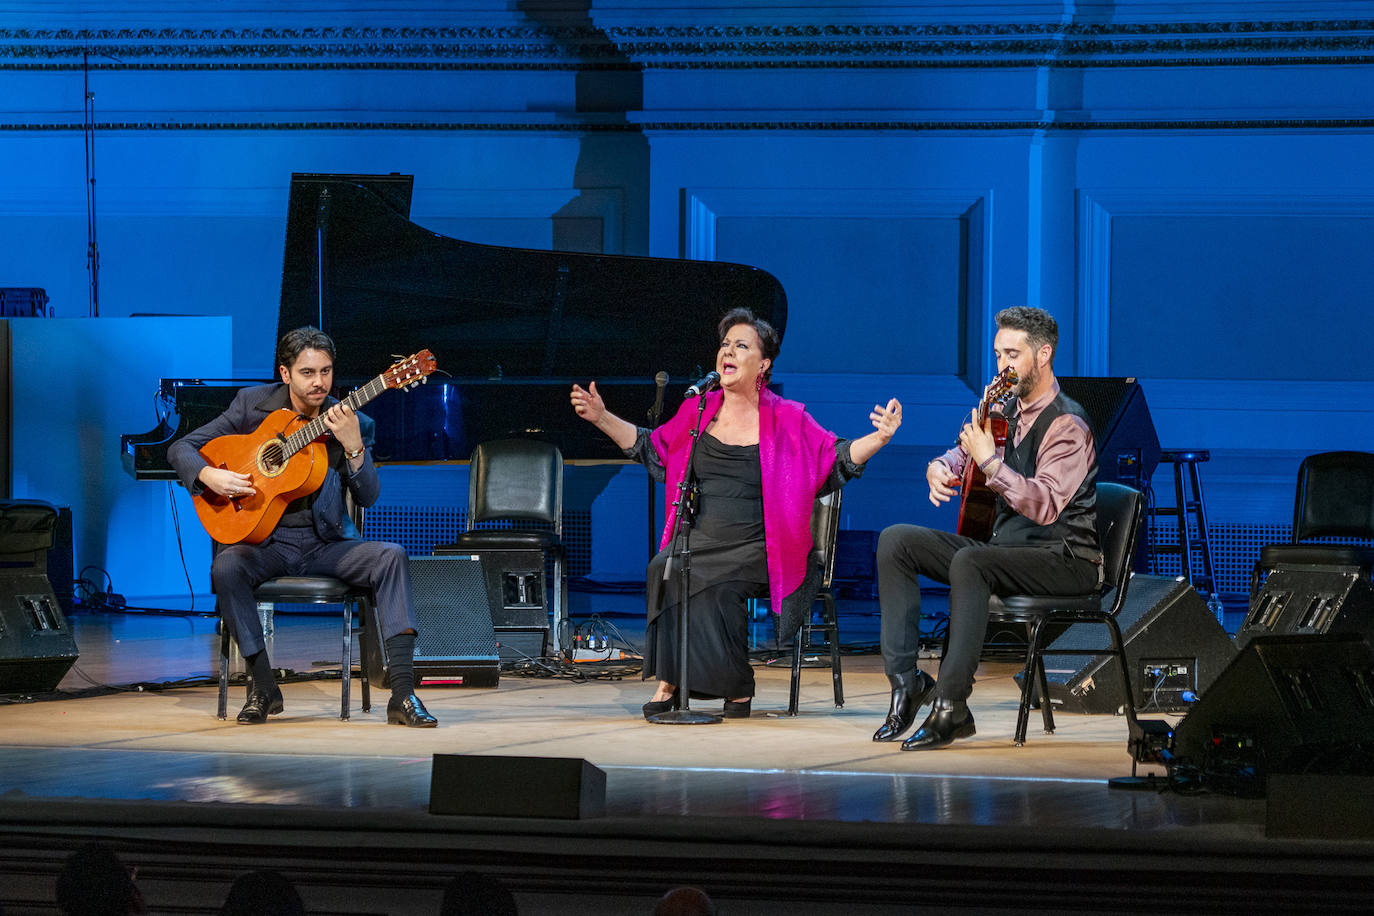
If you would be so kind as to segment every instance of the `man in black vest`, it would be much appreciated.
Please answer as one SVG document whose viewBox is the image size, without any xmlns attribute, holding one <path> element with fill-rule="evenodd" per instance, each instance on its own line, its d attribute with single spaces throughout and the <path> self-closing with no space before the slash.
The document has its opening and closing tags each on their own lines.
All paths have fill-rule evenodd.
<svg viewBox="0 0 1374 916">
<path fill-rule="evenodd" d="M 976 733 L 967 703 L 985 636 L 991 594 L 1073 595 L 1090 593 L 1100 586 L 1102 571 L 1095 517 L 1097 461 L 1091 430 L 1082 407 L 1062 394 L 1052 368 L 1059 333 L 1054 318 L 1039 308 L 1015 307 L 998 312 L 994 348 L 999 371 L 1013 366 L 1019 376 L 1014 400 L 1004 411 L 1008 424 L 1006 448 L 997 448 L 989 424 L 978 426 L 976 412 L 960 433 L 957 446 L 929 463 L 926 474 L 931 502 L 938 507 L 955 496 L 966 464 L 972 460 L 986 475 L 989 487 L 997 494 L 992 536 L 985 542 L 939 530 L 907 525 L 889 526 L 880 536 L 877 555 L 883 659 L 892 690 L 889 713 L 872 740 L 893 741 L 910 727 L 920 706 L 933 696 L 933 709 L 918 730 L 901 745 L 903 750 L 936 749 Z M 950 610 L 947 651 L 937 681 L 918 669 L 920 594 L 918 574 L 950 585 Z"/>
</svg>

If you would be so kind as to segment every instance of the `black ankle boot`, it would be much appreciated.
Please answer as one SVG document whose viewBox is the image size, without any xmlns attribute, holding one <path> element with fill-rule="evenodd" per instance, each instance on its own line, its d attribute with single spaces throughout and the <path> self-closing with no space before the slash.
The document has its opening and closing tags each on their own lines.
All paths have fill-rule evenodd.
<svg viewBox="0 0 1374 916">
<path fill-rule="evenodd" d="M 902 743 L 901 750 L 922 750 L 944 748 L 958 739 L 974 736 L 976 732 L 974 719 L 964 701 L 941 698 L 937 698 L 929 715 L 914 735 Z"/>
<path fill-rule="evenodd" d="M 919 709 L 926 701 L 935 687 L 935 680 L 918 668 L 904 674 L 887 676 L 892 687 L 889 711 L 885 722 L 873 735 L 873 741 L 884 742 L 895 740 L 911 726 Z"/>
</svg>

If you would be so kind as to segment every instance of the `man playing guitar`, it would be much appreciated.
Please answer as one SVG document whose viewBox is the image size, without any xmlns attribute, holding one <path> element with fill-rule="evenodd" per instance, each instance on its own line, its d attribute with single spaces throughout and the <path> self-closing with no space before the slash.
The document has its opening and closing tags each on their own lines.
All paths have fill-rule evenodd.
<svg viewBox="0 0 1374 916">
<path fill-rule="evenodd" d="M 1039 308 L 1013 307 L 998 312 L 994 349 L 999 371 L 1016 370 L 1015 400 L 1002 411 L 1007 423 L 1006 445 L 1000 449 L 993 438 L 991 417 L 980 425 L 977 409 L 961 431 L 956 446 L 929 463 L 926 474 L 930 501 L 938 507 L 956 495 L 965 466 L 973 461 L 997 496 L 991 535 L 986 542 L 961 534 L 910 525 L 893 525 L 881 533 L 876 558 L 881 616 L 881 648 L 892 691 L 888 716 L 872 740 L 893 742 L 910 727 L 920 706 L 933 696 L 933 709 L 918 730 L 901 745 L 903 750 L 935 749 L 975 734 L 974 720 L 967 705 L 985 636 L 991 594 L 1074 595 L 1093 592 L 1101 583 L 1101 560 L 1095 516 L 1097 461 L 1091 430 L 1082 407 L 1061 393 L 1052 368 L 1059 332 L 1054 317 Z M 919 574 L 950 585 L 947 649 L 937 682 L 917 667 L 920 614 Z"/>
<path fill-rule="evenodd" d="M 333 341 L 317 328 L 305 327 L 286 333 L 278 344 L 276 361 L 282 383 L 244 388 L 223 414 L 174 443 L 167 454 L 183 485 L 197 497 L 209 490 L 219 500 L 252 502 L 257 494 L 252 476 L 230 467 L 212 467 L 200 451 L 215 438 L 251 434 L 275 411 L 287 408 L 306 419 L 320 417 L 328 432 L 325 444 L 328 468 L 318 488 L 289 502 L 272 533 L 259 543 L 236 542 L 220 550 L 212 563 L 211 577 L 219 610 L 249 668 L 248 697 L 236 721 L 257 725 L 283 710 L 282 694 L 275 681 L 252 591 L 260 584 L 279 575 L 327 576 L 372 588 L 389 667 L 392 692 L 387 709 L 388 722 L 413 727 L 434 727 L 437 723 L 414 693 L 413 660 L 416 635 L 407 558 L 403 547 L 393 543 L 364 541 L 346 512 L 344 487 L 359 506 L 373 505 L 381 491 L 370 453 L 374 427 L 373 420 L 331 397 L 335 351 Z"/>
</svg>

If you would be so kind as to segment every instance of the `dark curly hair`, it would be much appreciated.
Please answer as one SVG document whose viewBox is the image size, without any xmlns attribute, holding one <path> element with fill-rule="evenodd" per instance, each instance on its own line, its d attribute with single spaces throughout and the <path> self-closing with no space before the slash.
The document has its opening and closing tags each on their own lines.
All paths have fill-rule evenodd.
<svg viewBox="0 0 1374 916">
<path fill-rule="evenodd" d="M 770 323 L 756 316 L 747 308 L 740 307 L 731 310 L 723 316 L 718 326 L 717 342 L 723 341 L 730 328 L 742 324 L 751 326 L 758 335 L 761 345 L 762 357 L 769 360 L 769 365 L 763 374 L 765 382 L 770 381 L 772 369 L 780 349 L 780 335 Z"/>
<path fill-rule="evenodd" d="M 336 360 L 335 346 L 331 338 L 322 331 L 312 326 L 306 326 L 292 330 L 283 335 L 277 346 L 276 365 L 290 369 L 302 351 L 309 349 L 315 349 L 327 353 L 332 361 Z"/>
<path fill-rule="evenodd" d="M 1051 348 L 1050 366 L 1053 364 L 1058 342 L 1058 326 L 1056 320 L 1046 311 L 1039 308 L 1023 306 L 1013 306 L 999 311 L 994 318 L 998 329 L 1016 330 L 1025 332 L 1033 349 L 1038 351 L 1041 346 L 1048 344 Z"/>
</svg>

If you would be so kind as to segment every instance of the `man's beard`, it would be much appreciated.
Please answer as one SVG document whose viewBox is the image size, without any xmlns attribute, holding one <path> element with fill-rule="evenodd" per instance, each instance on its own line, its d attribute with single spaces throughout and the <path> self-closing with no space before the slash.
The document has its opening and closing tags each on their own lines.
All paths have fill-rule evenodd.
<svg viewBox="0 0 1374 916">
<path fill-rule="evenodd" d="M 1028 372 L 1020 378 L 1015 390 L 1015 393 L 1018 399 L 1022 399 L 1027 398 L 1038 385 L 1040 378 L 1040 372 L 1037 365 L 1032 364 Z"/>
</svg>

